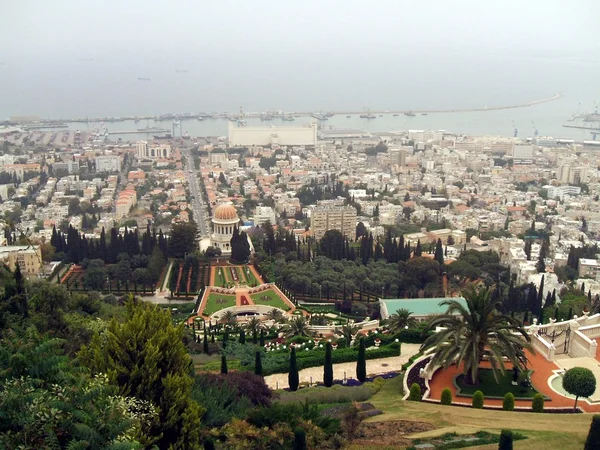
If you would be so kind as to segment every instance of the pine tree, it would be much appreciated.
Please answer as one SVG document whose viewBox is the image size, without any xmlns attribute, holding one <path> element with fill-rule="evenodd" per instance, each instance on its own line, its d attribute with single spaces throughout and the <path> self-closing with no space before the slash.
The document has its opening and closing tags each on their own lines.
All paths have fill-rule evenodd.
<svg viewBox="0 0 600 450">
<path fill-rule="evenodd" d="M 260 351 L 256 351 L 255 356 L 255 372 L 254 372 L 256 375 L 263 376 L 263 370 L 262 365 L 261 352 Z"/>
<path fill-rule="evenodd" d="M 289 387 L 291 391 L 295 391 L 298 389 L 299 381 L 299 376 L 296 357 L 296 352 L 295 347 L 292 347 L 290 354 L 290 361 L 289 366 L 288 381 Z"/>
<path fill-rule="evenodd" d="M 364 382 L 366 378 L 366 367 L 365 342 L 363 337 L 361 337 L 359 342 L 359 346 L 357 364 L 356 375 L 359 382 Z"/>
<path fill-rule="evenodd" d="M 183 342 L 183 329 L 173 325 L 171 317 L 155 305 L 134 300 L 132 295 L 126 303 L 127 317 L 123 323 L 113 318 L 108 327 L 108 332 L 102 336 L 96 333 L 88 346 L 82 348 L 79 356 L 83 364 L 95 374 L 103 373 L 107 374 L 111 383 L 117 386 L 121 395 L 138 398 L 160 406 L 158 420 L 150 431 L 150 435 L 157 438 L 153 443 L 159 448 L 190 448 L 190 442 L 200 442 L 200 418 L 203 412 L 199 405 L 191 399 L 193 380 L 190 374 L 191 359 Z"/>
<path fill-rule="evenodd" d="M 225 374 L 225 376 L 228 372 L 228 369 L 227 364 L 226 355 L 223 353 L 221 357 L 221 374 Z"/>
<path fill-rule="evenodd" d="M 324 377 L 323 379 L 325 387 L 331 387 L 333 384 L 333 373 L 332 350 L 332 346 L 330 342 L 327 342 L 325 355 L 324 368 Z"/>
</svg>

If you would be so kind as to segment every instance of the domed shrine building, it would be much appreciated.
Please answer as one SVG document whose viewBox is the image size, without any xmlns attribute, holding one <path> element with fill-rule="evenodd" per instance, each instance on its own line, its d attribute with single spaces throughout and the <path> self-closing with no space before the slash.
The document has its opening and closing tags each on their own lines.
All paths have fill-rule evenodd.
<svg viewBox="0 0 600 450">
<path fill-rule="evenodd" d="M 240 219 L 234 206 L 229 203 L 224 203 L 216 207 L 213 212 L 212 222 L 213 224 L 213 233 L 211 236 L 211 246 L 220 248 L 223 255 L 231 253 L 231 241 L 235 226 L 239 226 Z"/>
</svg>

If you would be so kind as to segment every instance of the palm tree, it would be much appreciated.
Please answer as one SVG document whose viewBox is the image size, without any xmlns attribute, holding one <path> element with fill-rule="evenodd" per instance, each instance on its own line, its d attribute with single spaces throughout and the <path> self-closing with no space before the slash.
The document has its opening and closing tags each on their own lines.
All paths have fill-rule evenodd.
<svg viewBox="0 0 600 450">
<path fill-rule="evenodd" d="M 263 328 L 263 324 L 257 316 L 252 316 L 248 321 L 245 326 L 245 327 L 249 334 L 253 336 L 257 336 L 262 328 Z"/>
<path fill-rule="evenodd" d="M 347 345 L 349 345 L 360 329 L 360 326 L 354 325 L 348 322 L 340 328 L 335 330 L 335 334 L 343 337 L 346 341 Z"/>
<path fill-rule="evenodd" d="M 408 310 L 404 308 L 400 308 L 395 314 L 393 314 L 389 317 L 387 321 L 390 329 L 393 333 L 397 333 L 403 331 L 406 327 L 413 328 L 417 326 L 417 320 L 413 317 L 411 317 L 412 313 Z"/>
<path fill-rule="evenodd" d="M 237 326 L 237 317 L 235 313 L 233 311 L 229 310 L 224 313 L 223 314 L 220 319 L 220 323 L 221 323 L 226 326 L 231 326 L 229 327 L 236 328 Z"/>
<path fill-rule="evenodd" d="M 313 337 L 316 333 L 309 327 L 311 326 L 304 316 L 298 316 L 291 319 L 291 321 L 286 324 L 281 328 L 283 332 L 286 337 L 301 336 Z"/>
<path fill-rule="evenodd" d="M 280 309 L 276 308 L 272 308 L 271 310 L 267 312 L 265 316 L 268 320 L 272 320 L 276 323 L 278 323 L 284 320 L 284 315 L 282 311 Z"/>
<path fill-rule="evenodd" d="M 447 368 L 452 364 L 464 364 L 465 384 L 478 384 L 478 375 L 480 364 L 484 357 L 489 359 L 496 382 L 499 375 L 503 375 L 505 368 L 503 359 L 504 355 L 515 367 L 526 368 L 527 359 L 524 350 L 529 348 L 532 352 L 531 339 L 522 326 L 520 322 L 500 312 L 501 302 L 490 300 L 490 288 L 477 289 L 472 283 L 463 292 L 463 296 L 466 301 L 466 307 L 456 300 L 441 301 L 440 306 L 448 306 L 445 314 L 432 318 L 427 330 L 434 330 L 441 326 L 441 331 L 433 334 L 421 345 L 421 352 L 433 348 L 435 352 L 431 362 L 432 366 L 440 366 Z"/>
</svg>

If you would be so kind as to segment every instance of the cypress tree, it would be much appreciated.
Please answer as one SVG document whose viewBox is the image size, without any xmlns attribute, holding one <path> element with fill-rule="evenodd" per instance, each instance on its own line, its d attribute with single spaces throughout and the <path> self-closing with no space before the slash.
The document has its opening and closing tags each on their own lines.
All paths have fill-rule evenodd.
<svg viewBox="0 0 600 450">
<path fill-rule="evenodd" d="M 293 450 L 307 450 L 306 435 L 305 429 L 301 427 L 297 427 L 294 433 L 294 437 Z"/>
<path fill-rule="evenodd" d="M 241 344 L 245 344 L 246 341 L 245 336 L 245 331 L 242 329 L 240 332 L 239 339 L 239 343 Z"/>
<path fill-rule="evenodd" d="M 513 435 L 512 431 L 508 430 L 502 430 L 500 435 L 500 439 L 498 449 L 501 450 L 513 450 Z"/>
<path fill-rule="evenodd" d="M 264 331 L 262 328 L 260 332 L 260 336 L 259 345 L 262 347 L 264 347 L 265 343 L 264 335 Z"/>
<path fill-rule="evenodd" d="M 600 450 L 600 415 L 597 414 L 592 417 L 592 421 L 591 423 L 589 432 L 585 443 L 584 450 Z"/>
<path fill-rule="evenodd" d="M 573 312 L 572 307 L 570 307 L 568 313 L 568 315 L 567 320 L 571 320 L 573 317 Z"/>
<path fill-rule="evenodd" d="M 211 335 L 211 343 L 213 343 L 214 345 L 215 341 L 215 334 L 213 330 L 213 333 Z"/>
<path fill-rule="evenodd" d="M 296 352 L 295 347 L 292 347 L 290 354 L 290 361 L 289 366 L 288 381 L 289 387 L 291 391 L 295 391 L 298 389 L 299 381 L 299 375 L 297 365 L 296 356 Z"/>
<path fill-rule="evenodd" d="M 204 442 L 203 444 L 204 450 L 215 450 L 215 446 L 214 441 L 211 437 L 208 437 Z"/>
<path fill-rule="evenodd" d="M 558 321 L 559 311 L 557 306 L 555 309 L 554 319 Z"/>
<path fill-rule="evenodd" d="M 221 359 L 221 374 L 227 374 L 228 372 L 226 356 L 223 352 Z"/>
<path fill-rule="evenodd" d="M 261 353 L 260 351 L 256 351 L 255 356 L 255 374 L 261 376 L 263 376 Z"/>
<path fill-rule="evenodd" d="M 359 346 L 357 364 L 356 375 L 359 382 L 364 382 L 366 378 L 366 363 L 365 346 L 365 342 L 362 336 L 359 341 Z"/>
<path fill-rule="evenodd" d="M 333 384 L 333 373 L 332 350 L 332 346 L 329 341 L 326 346 L 325 358 L 324 365 L 324 375 L 323 379 L 325 387 L 331 387 Z"/>
<path fill-rule="evenodd" d="M 439 263 L 442 268 L 444 264 L 444 254 L 441 239 L 438 239 L 436 246 L 434 255 L 434 259 Z"/>
<path fill-rule="evenodd" d="M 206 330 L 205 330 L 204 334 L 203 343 L 203 352 L 206 354 L 210 353 L 209 352 L 208 337 Z"/>
</svg>

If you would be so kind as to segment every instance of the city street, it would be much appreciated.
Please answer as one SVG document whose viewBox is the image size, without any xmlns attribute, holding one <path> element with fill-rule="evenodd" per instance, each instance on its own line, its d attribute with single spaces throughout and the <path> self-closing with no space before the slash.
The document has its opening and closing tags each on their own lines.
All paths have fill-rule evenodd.
<svg viewBox="0 0 600 450">
<path fill-rule="evenodd" d="M 185 172 L 188 183 L 188 186 L 192 197 L 192 204 L 193 216 L 198 226 L 198 236 L 200 239 L 208 237 L 210 233 L 210 228 L 208 224 L 208 218 L 201 190 L 199 186 L 197 173 L 191 153 L 189 149 L 182 149 L 182 154 L 186 161 L 186 167 Z"/>
</svg>

